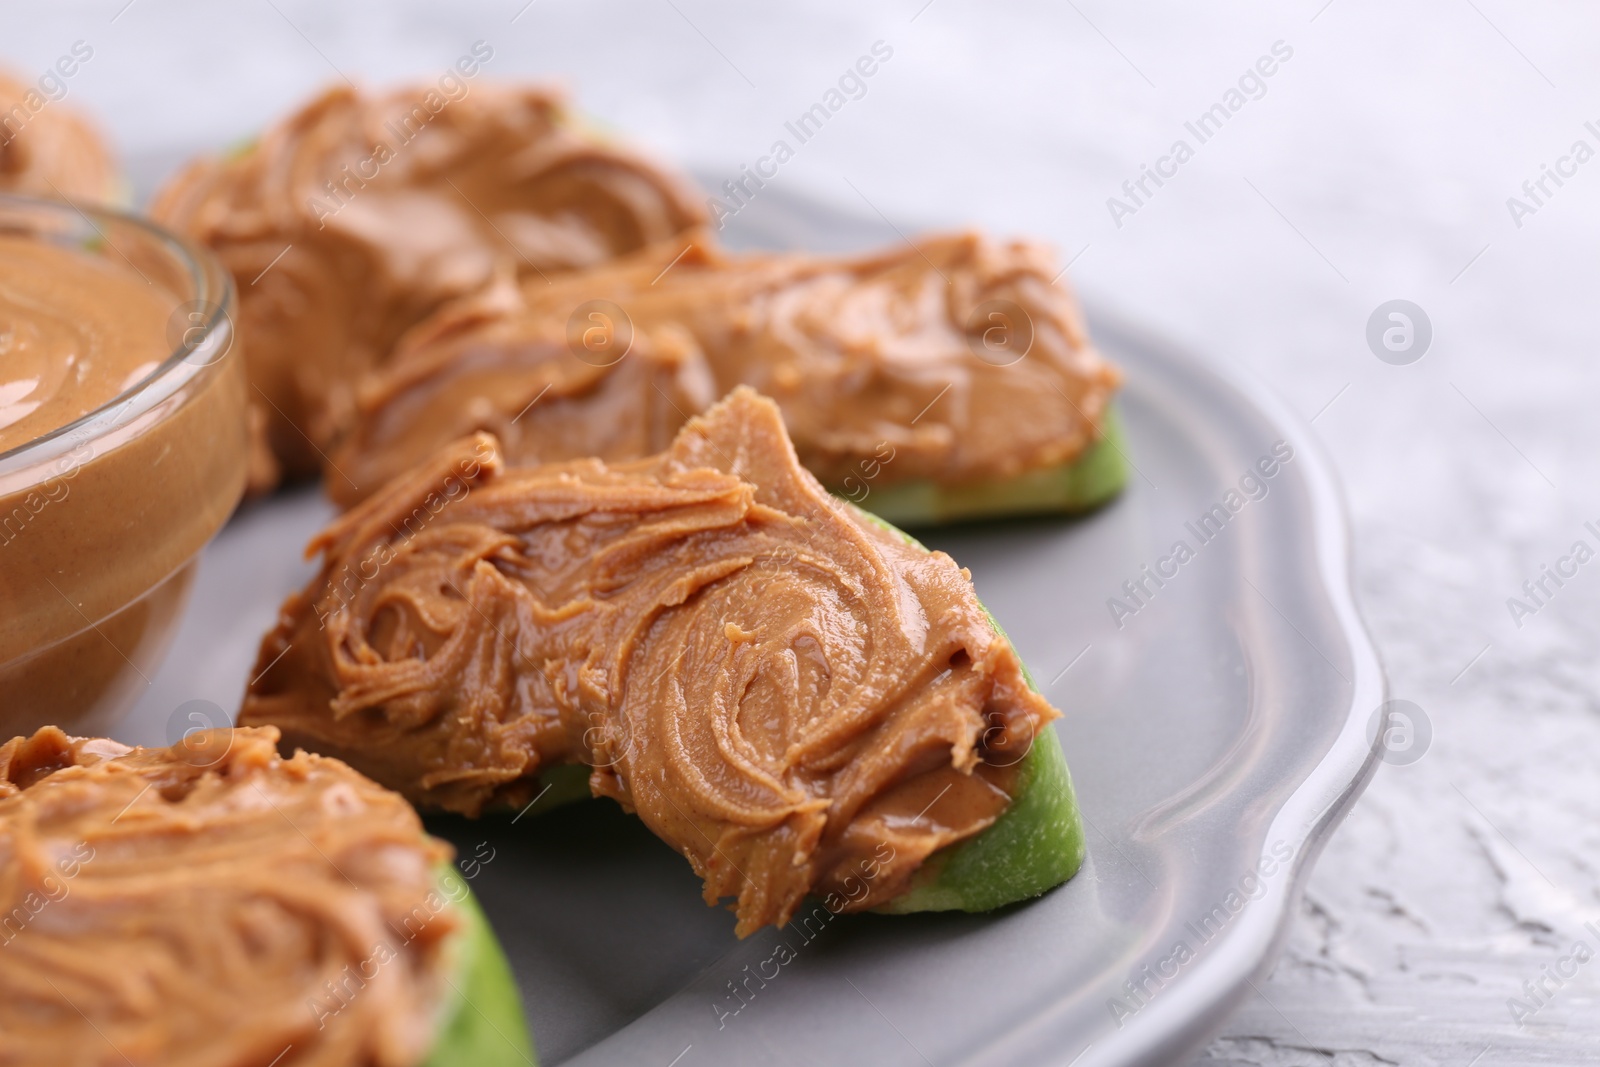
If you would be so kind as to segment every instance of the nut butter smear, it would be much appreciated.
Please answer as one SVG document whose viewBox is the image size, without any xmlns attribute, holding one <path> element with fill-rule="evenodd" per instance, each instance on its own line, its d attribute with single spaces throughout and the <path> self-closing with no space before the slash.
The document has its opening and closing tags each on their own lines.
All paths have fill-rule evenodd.
<svg viewBox="0 0 1600 1067">
<path fill-rule="evenodd" d="M 682 179 L 586 129 L 571 115 L 560 93 L 471 80 L 494 50 L 480 41 L 459 68 L 468 77 L 376 94 L 335 87 L 270 128 L 252 146 L 223 158 L 198 160 L 171 180 L 151 204 L 153 217 L 212 249 L 233 273 L 241 294 L 240 331 L 247 339 L 252 393 L 273 451 L 289 475 L 318 473 L 324 450 L 339 438 L 351 414 L 353 383 L 359 374 L 384 362 L 399 335 L 447 300 L 471 294 L 500 271 L 542 278 L 598 264 L 704 221 L 699 199 Z M 266 472 L 255 479 L 257 490 L 270 487 Z"/>
<path fill-rule="evenodd" d="M 617 466 L 592 459 L 530 468 L 505 468 L 487 434 L 461 440 L 334 523 L 312 543 L 324 555 L 322 574 L 284 606 L 277 629 L 265 639 L 240 722 L 278 725 L 289 742 L 341 757 L 421 803 L 467 813 L 530 801 L 541 770 L 562 763 L 588 764 L 592 792 L 617 799 L 689 860 L 704 880 L 707 902 L 735 896 L 740 936 L 786 921 L 803 898 L 866 876 L 870 889 L 846 910 L 869 908 L 899 894 L 930 853 L 988 828 L 1010 803 L 1018 755 L 1057 713 L 1027 684 L 1018 655 L 988 620 L 966 574 L 945 553 L 929 552 L 830 497 L 799 464 L 774 403 L 742 388 L 686 426 L 664 454 Z"/>
<path fill-rule="evenodd" d="M 0 747 L 0 1036 L 0 1063 L 23 1065 L 238 1065 L 242 1067 L 414 1067 L 428 1056 L 448 965 L 444 943 L 460 920 L 439 902 L 435 871 L 449 850 L 426 835 L 407 803 L 336 761 L 302 753 L 280 759 L 273 730 L 204 730 L 167 749 L 132 749 L 109 740 L 73 738 L 52 727 Z M 358 969 L 364 981 L 356 994 L 329 1008 L 327 991 Z"/>
<path fill-rule="evenodd" d="M 47 95 L 39 83 L 28 84 L 0 70 L 0 192 L 95 203 L 117 199 L 119 180 L 118 167 L 104 138 L 91 120 L 64 101 L 67 86 L 56 78 L 61 95 Z M 76 61 L 88 61 L 94 50 L 81 40 L 72 46 L 72 57 L 62 56 L 57 69 L 69 76 L 77 71 Z"/>
<path fill-rule="evenodd" d="M 171 354 L 166 343 L 166 325 L 178 299 L 116 263 L 31 238 L 0 235 L 0 452 L 9 451 L 95 410 L 141 380 Z"/>
</svg>

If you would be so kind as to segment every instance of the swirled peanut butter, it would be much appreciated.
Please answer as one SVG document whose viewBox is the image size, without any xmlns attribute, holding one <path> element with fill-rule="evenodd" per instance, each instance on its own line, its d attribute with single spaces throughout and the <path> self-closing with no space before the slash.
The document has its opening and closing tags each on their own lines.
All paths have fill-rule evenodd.
<svg viewBox="0 0 1600 1067">
<path fill-rule="evenodd" d="M 870 871 L 867 892 L 851 891 L 849 909 L 871 907 L 900 893 L 928 855 L 983 830 L 1008 806 L 1020 751 L 1057 713 L 1028 686 L 1015 651 L 988 621 L 965 571 L 835 500 L 798 464 L 775 404 L 742 388 L 684 427 L 670 449 L 650 459 L 612 466 L 597 460 L 508 469 L 487 434 L 461 440 L 334 523 L 312 543 L 324 555 L 320 576 L 285 604 L 277 628 L 265 638 L 240 721 L 280 726 L 287 742 L 336 755 L 423 804 L 468 813 L 532 800 L 541 770 L 560 763 L 587 763 L 593 792 L 617 799 L 695 865 L 709 902 L 735 896 L 740 935 L 786 920 L 807 892 L 826 894 Z"/>
<path fill-rule="evenodd" d="M 132 749 L 108 740 L 69 737 L 53 727 L 0 746 L 0 1059 L 17 1065 L 102 1064 L 376 1065 L 408 1067 L 424 1062 L 432 1044 L 448 965 L 445 940 L 461 922 L 436 888 L 435 868 L 449 850 L 426 835 L 409 805 L 337 761 L 303 753 L 280 759 L 272 729 L 205 731 L 167 749 Z"/>
<path fill-rule="evenodd" d="M 0 453 L 21 446 L 96 409 L 146 377 L 170 355 L 166 326 L 179 300 L 122 264 L 33 238 L 0 235 Z"/>
<path fill-rule="evenodd" d="M 697 345 L 719 396 L 739 385 L 749 385 L 777 401 L 802 464 L 835 490 L 925 480 L 952 486 L 988 483 L 1071 462 L 1096 438 L 1119 375 L 1089 344 L 1074 298 L 1055 283 L 1059 269 L 1042 247 L 1022 242 L 998 243 L 972 233 L 923 238 L 916 245 L 849 259 L 795 254 L 730 256 L 697 232 L 607 265 L 552 279 L 524 279 L 518 291 L 444 310 L 405 338 L 391 365 L 369 378 L 359 394 L 357 427 L 335 455 L 325 482 L 332 497 L 348 506 L 443 442 L 479 429 L 499 434 L 508 462 L 528 463 L 588 453 L 616 461 L 646 454 L 628 450 L 640 438 L 615 436 L 617 389 L 587 366 L 570 324 L 599 305 L 635 340 L 669 334 Z M 634 373 L 630 350 L 606 368 L 614 377 Z M 547 385 L 561 404 L 529 403 Z M 699 410 L 679 397 L 674 408 L 682 420 Z M 579 416 L 587 397 L 593 400 L 587 427 Z"/>
<path fill-rule="evenodd" d="M 65 93 L 65 84 L 51 70 L 47 85 L 28 85 L 0 72 L 0 192 L 96 203 L 109 201 L 117 194 L 118 170 L 107 144 L 92 124 L 69 104 L 61 103 L 53 88 Z M 72 49 L 82 58 L 83 41 Z M 63 56 L 61 62 L 77 64 L 75 59 Z"/>
<path fill-rule="evenodd" d="M 241 293 L 242 332 L 249 340 L 250 374 L 273 451 L 292 475 L 315 473 L 352 414 L 354 380 L 383 362 L 400 334 L 449 299 L 469 294 L 489 282 L 497 269 L 543 280 L 565 270 L 591 266 L 698 224 L 705 214 L 683 182 L 575 124 L 559 95 L 544 89 L 494 86 L 454 79 L 451 93 L 423 84 L 376 96 L 334 88 L 267 131 L 254 146 L 232 156 L 195 162 L 164 189 L 153 205 L 154 216 L 213 249 L 233 272 Z"/>
<path fill-rule="evenodd" d="M 350 505 L 433 455 L 446 442 L 480 430 L 496 436 L 501 454 L 522 464 L 588 458 L 634 460 L 666 449 L 691 414 L 705 410 L 721 395 L 697 341 L 677 324 L 664 324 L 651 334 L 635 331 L 621 343 L 611 334 L 578 357 L 564 338 L 507 339 L 502 343 L 481 343 L 483 337 L 522 305 L 520 293 L 511 279 L 503 279 L 478 294 L 447 306 L 410 335 L 407 358 L 390 370 L 373 375 L 357 403 L 363 414 L 345 445 L 334 452 L 326 476 L 326 490 L 337 500 Z"/>
</svg>

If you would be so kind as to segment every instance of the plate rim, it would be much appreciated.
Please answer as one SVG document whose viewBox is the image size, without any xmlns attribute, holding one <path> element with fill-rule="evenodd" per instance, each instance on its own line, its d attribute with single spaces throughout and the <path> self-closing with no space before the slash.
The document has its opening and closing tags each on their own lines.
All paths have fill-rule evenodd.
<svg viewBox="0 0 1600 1067">
<path fill-rule="evenodd" d="M 1308 880 L 1330 838 L 1375 776 L 1382 759 L 1381 734 L 1368 738 L 1368 718 L 1387 699 L 1388 681 L 1378 649 L 1359 607 L 1354 586 L 1354 541 L 1346 499 L 1334 464 L 1314 431 L 1263 381 L 1245 367 L 1176 341 L 1137 322 L 1129 312 L 1080 291 L 1092 343 L 1109 348 L 1134 347 L 1208 377 L 1262 415 L 1293 448 L 1306 485 L 1319 590 L 1326 599 L 1351 658 L 1351 694 L 1336 735 L 1309 772 L 1264 824 L 1266 835 L 1259 859 L 1268 859 L 1267 842 L 1281 841 L 1295 848 L 1287 878 L 1263 879 L 1268 892 L 1242 911 L 1181 981 L 1139 1011 L 1139 1023 L 1095 1039 L 1065 1063 L 1075 1067 L 1121 1067 L 1170 1063 L 1195 1051 L 1220 1030 L 1256 984 L 1276 963 Z"/>
</svg>

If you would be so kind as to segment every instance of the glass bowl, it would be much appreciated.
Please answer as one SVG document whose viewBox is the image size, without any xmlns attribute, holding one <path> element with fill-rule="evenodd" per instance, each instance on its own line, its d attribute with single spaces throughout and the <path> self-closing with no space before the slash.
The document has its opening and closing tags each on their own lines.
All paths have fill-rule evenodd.
<svg viewBox="0 0 1600 1067">
<path fill-rule="evenodd" d="M 231 279 L 210 254 L 139 218 L 114 212 L 22 197 L 0 196 L 0 235 L 51 242 L 140 274 L 173 308 L 164 338 L 154 339 L 169 356 L 106 404 L 0 455 L 0 740 L 52 723 L 74 734 L 103 734 L 139 695 L 165 652 L 187 596 L 198 554 L 234 511 L 244 488 L 248 458 L 245 371 L 232 324 L 236 293 Z"/>
</svg>

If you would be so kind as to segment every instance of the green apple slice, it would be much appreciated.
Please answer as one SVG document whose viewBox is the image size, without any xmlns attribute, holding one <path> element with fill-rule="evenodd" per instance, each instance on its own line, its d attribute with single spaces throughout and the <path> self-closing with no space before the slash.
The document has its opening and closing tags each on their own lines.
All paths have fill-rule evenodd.
<svg viewBox="0 0 1600 1067">
<path fill-rule="evenodd" d="M 1033 744 L 1021 766 L 1012 802 L 992 826 L 973 837 L 932 854 L 914 876 L 910 889 L 874 910 L 891 914 L 953 910 L 979 913 L 1038 896 L 1072 878 L 1080 868 L 1086 852 L 1083 830 L 1064 754 L 1055 731 L 1047 727 Z"/>
<path fill-rule="evenodd" d="M 519 991 L 501 945 L 466 882 L 450 868 L 442 868 L 439 877 L 441 893 L 454 902 L 464 922 L 452 950 L 454 954 L 442 1004 L 435 1045 L 423 1067 L 534 1067 L 536 1061 Z"/>
<path fill-rule="evenodd" d="M 920 868 L 907 892 L 874 910 L 894 914 L 940 910 L 985 911 L 1037 896 L 1070 879 L 1079 870 L 1085 855 L 1085 838 L 1065 757 L 1055 730 L 1047 728 L 1032 744 L 1020 767 L 1013 802 L 993 825 L 972 838 L 934 853 Z M 540 781 L 552 787 L 528 811 L 533 815 L 589 796 L 586 767 L 567 765 L 544 771 Z"/>
<path fill-rule="evenodd" d="M 971 838 L 933 853 L 914 874 L 909 890 L 872 910 L 890 914 L 957 910 L 978 913 L 1036 897 L 1072 878 L 1080 868 L 1087 852 L 1083 826 L 1065 756 L 1055 729 L 1047 725 L 1022 758 L 1010 805 L 991 826 Z M 856 508 L 862 518 L 896 534 L 923 551 L 929 551 L 920 541 L 881 518 Z M 985 607 L 989 622 L 1002 638 L 1010 637 Z M 1036 693 L 1039 688 L 1024 664 L 1023 676 Z"/>
<path fill-rule="evenodd" d="M 1126 483 L 1127 467 L 1123 449 L 1123 431 L 1115 405 L 1106 411 L 1101 435 L 1074 461 L 994 483 L 949 486 L 925 479 L 869 489 L 858 505 L 896 525 L 916 527 L 978 519 L 1083 512 L 1101 505 L 1117 494 Z"/>
</svg>

